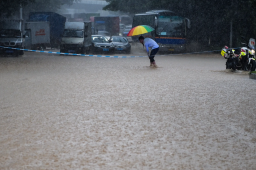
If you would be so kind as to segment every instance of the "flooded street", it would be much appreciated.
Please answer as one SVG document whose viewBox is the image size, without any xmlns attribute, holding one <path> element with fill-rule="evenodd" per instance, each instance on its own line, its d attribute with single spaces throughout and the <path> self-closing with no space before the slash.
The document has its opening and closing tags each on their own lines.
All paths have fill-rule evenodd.
<svg viewBox="0 0 256 170">
<path fill-rule="evenodd" d="M 150 68 L 148 57 L 118 59 L 74 56 L 64 56 L 49 54 L 26 52 L 23 57 L 0 57 L 0 169 L 6 170 L 13 169 L 23 170 L 36 169 L 105 169 L 109 170 L 118 169 L 197 169 L 228 169 L 237 170 L 243 169 L 252 170 L 256 168 L 256 80 L 249 79 L 248 72 L 231 72 L 225 70 L 225 60 L 218 54 L 157 55 L 155 59 L 159 68 Z M 137 50 L 131 55 L 146 55 Z"/>
</svg>

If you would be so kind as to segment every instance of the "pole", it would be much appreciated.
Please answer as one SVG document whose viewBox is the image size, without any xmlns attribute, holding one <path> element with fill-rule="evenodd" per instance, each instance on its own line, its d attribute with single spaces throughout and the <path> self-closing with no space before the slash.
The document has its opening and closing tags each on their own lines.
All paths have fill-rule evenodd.
<svg viewBox="0 0 256 170">
<path fill-rule="evenodd" d="M 22 4 L 20 4 L 20 31 L 22 28 L 22 19 L 23 21 L 22 12 Z"/>
<path fill-rule="evenodd" d="M 233 23 L 231 19 L 230 26 L 230 49 L 232 46 L 232 41 L 233 29 L 232 27 Z"/>
<path fill-rule="evenodd" d="M 22 9 L 22 5 L 20 2 L 20 24 L 21 38 L 21 43 L 23 39 L 23 26 L 22 21 L 23 23 L 23 18 L 22 13 L 23 13 Z"/>
</svg>

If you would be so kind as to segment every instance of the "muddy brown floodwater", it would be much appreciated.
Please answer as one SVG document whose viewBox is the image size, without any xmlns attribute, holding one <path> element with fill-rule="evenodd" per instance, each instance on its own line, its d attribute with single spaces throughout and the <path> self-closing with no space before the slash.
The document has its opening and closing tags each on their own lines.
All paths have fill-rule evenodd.
<svg viewBox="0 0 256 170">
<path fill-rule="evenodd" d="M 249 79 L 248 72 L 231 72 L 225 69 L 225 61 L 219 54 L 181 55 L 157 55 L 156 61 L 159 68 L 150 68 L 148 58 L 128 58 L 124 59 L 69 56 L 26 52 L 24 56 L 19 58 L 5 57 L 0 57 L 0 170 L 58 169 L 62 170 L 79 169 L 101 169 L 105 170 L 124 169 L 158 169 L 183 169 L 200 169 L 213 170 L 218 169 L 256 170 L 256 80 Z M 138 49 L 133 55 L 142 55 Z"/>
</svg>

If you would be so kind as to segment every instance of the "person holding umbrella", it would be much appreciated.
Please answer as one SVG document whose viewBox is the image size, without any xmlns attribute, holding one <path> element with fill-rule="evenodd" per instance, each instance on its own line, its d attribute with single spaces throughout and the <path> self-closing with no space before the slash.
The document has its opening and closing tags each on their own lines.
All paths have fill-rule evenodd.
<svg viewBox="0 0 256 170">
<path fill-rule="evenodd" d="M 157 66 L 155 62 L 154 58 L 159 49 L 159 46 L 153 39 L 149 38 L 145 38 L 142 36 L 140 36 L 139 39 L 140 43 L 144 44 L 142 45 L 146 47 L 147 53 L 149 57 L 150 61 L 150 66 L 154 67 L 158 67 Z M 151 48 L 151 52 L 149 54 L 149 48 Z"/>
<path fill-rule="evenodd" d="M 144 38 L 142 35 L 153 31 L 154 30 L 151 26 L 145 25 L 140 25 L 131 29 L 127 35 L 128 36 L 136 36 L 140 35 L 139 39 L 140 43 L 142 43 L 146 48 L 148 55 L 148 56 L 150 60 L 150 66 L 157 67 L 156 63 L 155 62 L 154 58 L 159 49 L 159 46 L 153 39 L 149 38 Z M 151 52 L 149 54 L 149 48 L 151 48 Z"/>
</svg>

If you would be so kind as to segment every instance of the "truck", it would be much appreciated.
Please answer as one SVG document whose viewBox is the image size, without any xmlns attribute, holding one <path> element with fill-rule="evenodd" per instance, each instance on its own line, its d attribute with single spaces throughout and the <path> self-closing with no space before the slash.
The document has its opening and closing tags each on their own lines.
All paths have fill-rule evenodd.
<svg viewBox="0 0 256 170">
<path fill-rule="evenodd" d="M 20 49 L 24 48 L 24 43 L 25 39 L 23 37 L 23 33 L 22 28 L 23 24 L 23 20 L 1 20 L 0 23 L 0 54 L 4 55 L 9 54 L 11 54 L 17 56 L 25 54 L 23 50 L 18 50 L 14 49 L 2 48 L 5 47 L 20 48 Z"/>
<path fill-rule="evenodd" d="M 26 47 L 29 48 L 34 49 L 38 49 L 42 50 L 47 48 L 45 47 L 57 48 L 60 46 L 61 38 L 62 33 L 63 33 L 66 20 L 66 17 L 63 16 L 53 12 L 32 12 L 29 14 L 29 18 L 25 24 L 25 28 L 26 34 L 25 33 L 26 41 Z"/>
<path fill-rule="evenodd" d="M 61 53 L 78 53 L 84 54 L 84 53 L 88 54 L 90 51 L 92 44 L 91 36 L 92 32 L 92 23 L 88 21 L 89 22 L 66 22 L 64 32 L 63 32 L 61 41 L 60 50 Z"/>
<path fill-rule="evenodd" d="M 117 35 L 119 35 L 119 27 L 120 21 L 119 16 L 101 16 L 99 17 L 94 17 L 94 25 L 95 33 L 99 34 L 97 33 L 100 31 L 106 31 L 108 32 L 110 36 Z"/>
</svg>

